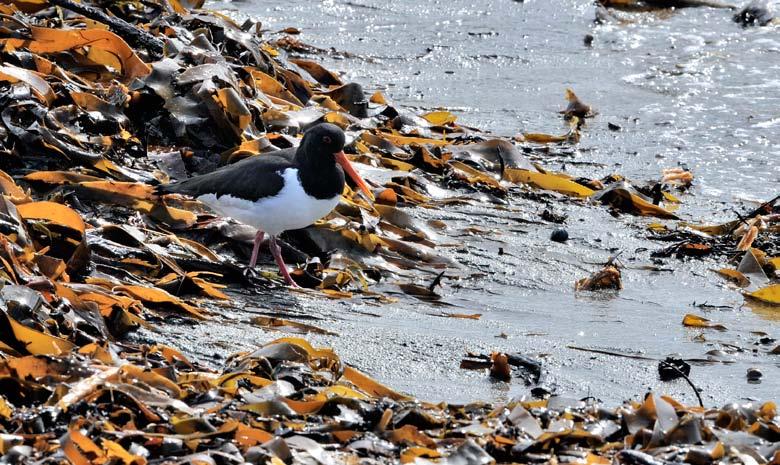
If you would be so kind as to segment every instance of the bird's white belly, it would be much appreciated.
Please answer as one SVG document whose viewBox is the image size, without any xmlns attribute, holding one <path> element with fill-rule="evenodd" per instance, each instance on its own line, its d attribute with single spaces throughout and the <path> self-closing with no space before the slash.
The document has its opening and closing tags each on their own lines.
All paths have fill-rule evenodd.
<svg viewBox="0 0 780 465">
<path fill-rule="evenodd" d="M 208 206 L 220 215 L 230 217 L 245 224 L 252 226 L 272 235 L 277 235 L 284 231 L 303 228 L 312 224 L 316 221 L 330 213 L 339 203 L 340 195 L 327 199 L 317 199 L 308 195 L 303 189 L 297 175 L 298 169 L 287 168 L 283 173 L 284 187 L 274 196 L 253 201 L 239 198 L 228 195 L 223 195 L 218 198 L 213 194 L 200 195 L 197 199 Z"/>
</svg>

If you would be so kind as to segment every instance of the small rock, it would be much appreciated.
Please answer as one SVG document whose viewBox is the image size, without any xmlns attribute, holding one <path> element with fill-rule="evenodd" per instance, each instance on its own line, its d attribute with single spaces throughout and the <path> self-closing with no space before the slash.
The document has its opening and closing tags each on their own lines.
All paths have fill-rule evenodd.
<svg viewBox="0 0 780 465">
<path fill-rule="evenodd" d="M 677 379 L 690 374 L 690 365 L 680 358 L 678 354 L 667 357 L 665 360 L 660 362 L 658 366 L 658 370 L 659 376 L 662 381 L 669 381 Z"/>
<path fill-rule="evenodd" d="M 609 122 L 608 124 L 608 128 L 612 131 L 618 131 L 622 130 L 622 127 L 614 123 Z"/>
<path fill-rule="evenodd" d="M 511 381 L 511 368 L 508 362 L 508 356 L 503 353 L 493 352 L 490 357 L 491 361 L 490 376 L 502 381 Z"/>
<path fill-rule="evenodd" d="M 760 382 L 760 381 L 763 376 L 762 372 L 757 368 L 749 368 L 747 371 L 747 375 L 746 375 L 748 382 L 752 382 L 755 383 Z"/>
<path fill-rule="evenodd" d="M 550 237 L 551 240 L 557 242 L 564 243 L 568 240 L 569 236 L 568 232 L 564 229 L 560 228 L 559 229 L 555 229 L 552 233 Z"/>
<path fill-rule="evenodd" d="M 551 209 L 546 209 L 541 213 L 541 218 L 546 221 L 548 221 L 559 224 L 564 223 L 567 219 L 567 215 L 561 214 L 557 214 Z"/>
<path fill-rule="evenodd" d="M 546 399 L 550 397 L 553 393 L 551 389 L 547 387 L 543 386 L 537 386 L 531 389 L 531 394 L 534 398 L 541 399 Z"/>
<path fill-rule="evenodd" d="M 585 45 L 589 47 L 592 46 L 594 40 L 594 36 L 591 34 L 586 34 L 583 40 L 584 44 Z"/>
</svg>

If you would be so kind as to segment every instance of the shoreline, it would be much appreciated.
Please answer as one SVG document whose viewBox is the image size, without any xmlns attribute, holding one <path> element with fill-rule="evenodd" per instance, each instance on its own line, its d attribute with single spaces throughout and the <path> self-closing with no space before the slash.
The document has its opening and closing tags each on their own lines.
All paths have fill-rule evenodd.
<svg viewBox="0 0 780 465">
<path fill-rule="evenodd" d="M 336 212 L 315 227 L 285 235 L 285 256 L 304 265 L 293 273 L 309 299 L 323 299 L 362 315 L 354 337 L 383 309 L 417 305 L 430 318 L 467 324 L 483 317 L 467 300 L 498 268 L 511 286 L 514 245 L 501 229 L 547 236 L 550 227 L 566 222 L 557 216 L 595 210 L 618 217 L 633 215 L 665 246 L 657 248 L 668 257 L 709 255 L 702 268 L 732 260 L 728 280 L 748 279 L 753 299 L 776 304 L 778 216 L 776 198 L 718 228 L 676 224 L 675 204 L 683 202 L 694 175 L 683 169 L 665 172 L 662 179 L 640 184 L 616 178 L 588 179 L 546 169 L 535 155 L 549 147 L 570 147 L 586 135 L 595 110 L 567 91 L 566 132 L 560 134 L 524 133 L 511 140 L 496 139 L 460 124 L 449 110 L 416 114 L 335 75 L 313 59 L 286 60 L 281 47 L 304 47 L 293 36 L 271 44 L 255 34 L 255 23 L 236 25 L 218 14 L 187 10 L 187 2 L 171 0 L 128 12 L 120 4 L 110 13 L 131 20 L 126 26 L 167 41 L 163 55 L 154 47 L 136 48 L 92 20 L 49 8 L 46 2 L 14 2 L 32 11 L 24 14 L 2 5 L 4 58 L 0 72 L 7 157 L 0 178 L 3 194 L 3 301 L 0 369 L 9 389 L 0 396 L 1 453 L 10 460 L 50 459 L 75 463 L 204 463 L 357 462 L 365 456 L 378 462 L 457 463 L 576 461 L 583 463 L 711 462 L 749 457 L 771 463 L 780 460 L 777 407 L 771 401 L 718 408 L 692 407 L 655 394 L 608 409 L 589 399 L 570 399 L 545 382 L 546 357 L 496 350 L 493 343 L 480 343 L 483 353 L 448 355 L 477 370 L 471 381 L 488 382 L 482 374 L 524 385 L 521 397 L 500 402 L 438 405 L 421 402 L 369 378 L 375 366 L 350 367 L 333 351 L 296 338 L 279 339 L 234 356 L 215 350 L 211 370 L 159 339 L 179 340 L 202 357 L 216 340 L 192 328 L 253 326 L 281 332 L 334 336 L 326 318 L 300 313 L 295 297 L 266 266 L 251 274 L 242 269 L 252 231 L 213 215 L 187 198 L 154 196 L 152 185 L 296 143 L 301 132 L 321 119 L 342 126 L 350 137 L 349 155 L 373 183 L 378 202 L 372 205 L 348 190 Z M 632 268 L 612 257 L 609 247 L 573 237 L 578 257 L 599 260 L 570 267 L 582 292 L 593 300 L 620 294 Z M 708 313 L 693 310 L 679 325 L 698 330 L 702 340 L 727 329 Z M 767 368 L 780 345 L 758 341 L 754 353 Z M 505 213 L 487 228 L 468 220 L 475 212 L 489 219 L 491 210 Z M 740 346 L 772 337 L 751 332 Z M 718 355 L 702 362 L 727 365 L 729 354 Z M 504 340 L 525 335 L 499 333 L 490 337 Z M 561 365 L 564 352 L 555 352 L 550 361 Z M 362 360 L 388 364 L 364 352 Z M 743 249 L 741 262 L 733 263 L 735 249 Z M 726 289 L 741 299 L 740 288 Z M 646 358 L 655 367 L 658 353 Z"/>
</svg>

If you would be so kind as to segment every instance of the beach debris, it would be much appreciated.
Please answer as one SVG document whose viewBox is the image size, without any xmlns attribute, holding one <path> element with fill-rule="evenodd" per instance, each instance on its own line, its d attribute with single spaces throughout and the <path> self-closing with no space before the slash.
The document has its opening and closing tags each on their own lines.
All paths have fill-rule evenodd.
<svg viewBox="0 0 780 465">
<path fill-rule="evenodd" d="M 683 319 L 682 324 L 687 327 L 700 328 L 704 328 L 715 329 L 719 331 L 726 331 L 727 329 L 724 325 L 713 322 L 706 318 L 693 314 L 686 314 Z"/>
<path fill-rule="evenodd" d="M 463 463 L 559 461 L 572 456 L 590 457 L 590 463 L 633 460 L 629 463 L 691 463 L 691 457 L 725 457 L 723 443 L 741 439 L 740 450 L 767 463 L 773 460 L 777 409 L 773 402 L 730 404 L 721 408 L 687 406 L 670 397 L 649 392 L 641 402 L 632 401 L 616 407 L 603 406 L 591 399 L 579 400 L 550 395 L 543 399 L 513 400 L 496 404 L 480 402 L 462 405 L 424 403 L 393 390 L 343 362 L 335 352 L 298 338 L 281 338 L 229 358 L 216 370 L 203 367 L 171 348 L 161 345 L 138 347 L 91 343 L 71 354 L 20 357 L 0 362 L 6 384 L 15 386 L 0 396 L 0 424 L 10 432 L 3 436 L 3 461 L 22 456 L 29 460 L 54 460 L 89 463 L 91 456 L 109 463 L 212 462 L 200 457 L 220 457 L 220 463 L 280 462 L 292 457 L 329 463 L 370 458 L 381 462 L 398 461 L 409 463 L 444 457 Z M 512 359 L 511 354 L 495 353 L 504 377 Z M 487 368 L 493 363 L 486 355 Z"/>
<path fill-rule="evenodd" d="M 551 208 L 546 208 L 540 216 L 543 220 L 548 221 L 553 223 L 562 224 L 566 222 L 568 216 L 564 214 L 558 213 Z"/>
<path fill-rule="evenodd" d="M 460 368 L 470 370 L 489 370 L 490 376 L 502 380 L 508 380 L 513 373 L 512 368 L 515 368 L 514 374 L 523 379 L 526 385 L 531 386 L 537 385 L 541 381 L 543 373 L 542 363 L 534 358 L 518 353 L 508 353 L 494 352 L 489 355 L 481 354 L 469 353 L 460 361 Z"/>
<path fill-rule="evenodd" d="M 490 377 L 503 381 L 509 381 L 511 378 L 511 368 L 508 361 L 508 356 L 503 353 L 495 352 L 490 355 L 490 360 L 491 364 L 490 369 Z"/>
<path fill-rule="evenodd" d="M 691 172 L 682 168 L 676 167 L 678 168 L 670 168 L 662 170 L 662 183 L 673 184 L 680 186 L 690 186 L 692 183 L 694 178 Z"/>
<path fill-rule="evenodd" d="M 630 11 L 652 11 L 657 9 L 680 8 L 695 8 L 700 7 L 730 9 L 735 9 L 735 5 L 717 0 L 598 0 L 600 4 L 606 7 Z"/>
<path fill-rule="evenodd" d="M 736 284 L 741 287 L 748 287 L 750 284 L 750 279 L 741 272 L 740 271 L 726 268 L 722 268 L 714 271 L 726 279 Z"/>
<path fill-rule="evenodd" d="M 775 305 L 780 305 L 780 284 L 775 284 L 762 288 L 752 292 L 746 293 L 745 296 L 755 300 L 766 304 Z"/>
<path fill-rule="evenodd" d="M 767 267 L 768 264 L 762 252 L 755 249 L 749 248 L 744 254 L 737 267 L 737 271 L 741 273 L 747 278 L 748 278 L 750 283 L 756 286 L 762 286 L 769 282 L 769 278 L 764 268 Z M 758 258 L 757 254 L 762 256 L 762 260 Z"/>
<path fill-rule="evenodd" d="M 691 375 L 690 374 L 691 366 L 687 362 L 676 356 L 671 356 L 659 362 L 658 367 L 659 378 L 663 381 L 670 381 Z"/>
<path fill-rule="evenodd" d="M 583 123 L 584 119 L 594 117 L 596 113 L 595 113 L 590 105 L 584 104 L 574 92 L 571 88 L 567 88 L 565 92 L 565 99 L 567 100 L 568 104 L 567 108 L 559 113 L 564 115 L 565 119 L 570 120 L 576 118 L 578 125 Z"/>
<path fill-rule="evenodd" d="M 438 316 L 450 318 L 463 319 L 474 320 L 478 320 L 482 317 L 482 313 L 443 313 Z"/>
<path fill-rule="evenodd" d="M 587 278 L 580 279 L 575 284 L 575 291 L 581 291 L 616 290 L 621 290 L 623 287 L 620 269 L 611 258 L 604 267 Z"/>
<path fill-rule="evenodd" d="M 507 169 L 505 172 L 505 178 L 510 181 L 529 185 L 541 189 L 557 192 L 567 196 L 583 198 L 593 195 L 594 191 L 588 187 L 577 182 L 566 175 L 558 173 L 548 172 L 538 172 L 529 170 L 517 169 Z"/>
<path fill-rule="evenodd" d="M 613 183 L 608 187 L 595 193 L 592 198 L 608 205 L 616 212 L 628 213 L 643 216 L 652 216 L 665 219 L 679 219 L 675 214 L 653 203 L 653 200 L 641 193 L 634 187 L 626 181 L 619 181 Z"/>
<path fill-rule="evenodd" d="M 738 23 L 744 27 L 755 26 L 766 26 L 780 22 L 775 11 L 776 2 L 768 0 L 751 0 L 740 9 L 733 16 L 733 21 Z"/>
<path fill-rule="evenodd" d="M 261 316 L 257 316 L 250 320 L 251 324 L 272 330 L 293 333 L 306 334 L 310 333 L 334 336 L 337 336 L 338 334 L 315 326 L 287 320 L 281 318 Z"/>
<path fill-rule="evenodd" d="M 556 229 L 551 233 L 550 240 L 557 242 L 564 243 L 569 239 L 569 235 L 567 231 L 565 229 L 559 228 L 557 229 Z"/>
<path fill-rule="evenodd" d="M 761 380 L 763 376 L 763 374 L 760 369 L 753 367 L 752 367 L 747 370 L 746 377 L 749 383 L 760 383 Z"/>
<path fill-rule="evenodd" d="M 588 47 L 591 47 L 595 38 L 594 37 L 592 34 L 586 34 L 583 39 L 583 44 Z"/>
</svg>

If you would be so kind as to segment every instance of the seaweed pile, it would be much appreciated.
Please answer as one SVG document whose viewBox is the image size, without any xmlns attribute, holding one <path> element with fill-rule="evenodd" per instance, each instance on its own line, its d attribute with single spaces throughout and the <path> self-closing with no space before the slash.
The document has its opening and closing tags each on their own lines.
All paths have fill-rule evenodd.
<svg viewBox="0 0 780 465">
<path fill-rule="evenodd" d="M 778 418 L 774 404 L 729 406 L 718 411 L 686 407 L 668 398 L 649 396 L 644 403 L 607 410 L 593 402 L 562 399 L 521 400 L 505 405 L 429 405 L 395 392 L 342 363 L 331 350 L 314 348 L 301 339 L 281 339 L 248 354 L 233 356 L 219 371 L 198 366 L 169 346 L 129 344 L 122 337 L 164 314 L 202 320 L 215 314 L 220 300 L 229 305 L 231 288 L 277 288 L 275 273 L 243 269 L 254 231 L 227 219 L 216 218 L 195 200 L 154 194 L 154 185 L 214 169 L 218 165 L 297 145 L 304 130 L 324 120 L 342 127 L 349 137 L 348 154 L 372 184 L 377 202 L 371 205 L 348 189 L 335 212 L 311 228 L 286 233 L 284 255 L 299 266 L 292 275 L 300 285 L 328 297 L 389 301 L 391 288 L 429 300 L 444 271 L 457 277 L 459 265 L 436 250 L 448 239 L 446 222 L 421 220 L 410 213 L 463 204 L 493 204 L 498 209 L 520 196 L 545 205 L 600 203 L 616 215 L 627 213 L 667 221 L 650 225 L 652 238 L 674 243 L 657 254 L 688 259 L 712 254 L 735 264 L 718 272 L 748 289 L 748 295 L 770 304 L 780 304 L 778 198 L 720 227 L 668 222 L 694 176 L 685 169 L 673 168 L 651 183 L 634 183 L 616 174 L 595 180 L 547 170 L 540 162 L 552 151 L 572 150 L 595 111 L 567 89 L 563 135 L 525 133 L 506 141 L 460 124 L 448 110 L 420 114 L 392 105 L 381 92 L 370 96 L 306 56 L 322 53 L 289 35 L 266 41 L 260 23 L 237 24 L 219 13 L 202 10 L 197 2 L 165 0 L 76 3 L 66 0 L 19 0 L 0 4 L 0 247 L 0 346 L 3 388 L 0 392 L 0 451 L 4 461 L 20 463 L 290 463 L 392 462 L 487 463 L 494 461 L 609 463 L 751 461 L 778 463 Z M 611 260 L 603 271 L 577 284 L 584 290 L 621 289 L 619 265 Z M 540 219 L 558 224 L 565 220 L 546 208 Z M 267 325 L 292 324 L 276 319 Z"/>
<path fill-rule="evenodd" d="M 218 373 L 194 365 L 174 349 L 158 345 L 129 350 L 110 344 L 89 344 L 66 356 L 25 356 L 0 362 L 5 395 L 0 404 L 0 425 L 3 429 L 0 446 L 3 463 L 139 464 L 154 463 L 185 464 L 379 463 L 456 464 L 486 464 L 498 462 L 608 464 L 713 463 L 778 463 L 780 459 L 780 420 L 774 403 L 729 405 L 719 410 L 685 406 L 668 397 L 649 394 L 644 401 L 607 409 L 592 401 L 554 397 L 544 400 L 521 399 L 502 404 L 437 405 L 418 402 L 386 387 L 341 362 L 332 350 L 312 347 L 303 339 L 289 338 L 274 341 L 252 352 L 233 355 Z"/>
<path fill-rule="evenodd" d="M 240 267 L 252 230 L 214 217 L 198 202 L 175 196 L 156 197 L 152 185 L 295 144 L 303 131 L 322 120 L 339 125 L 349 136 L 348 151 L 374 184 L 377 201 L 373 205 L 347 191 L 339 208 L 313 228 L 288 234 L 285 252 L 293 262 L 305 264 L 293 273 L 303 287 L 316 288 L 333 297 L 351 297 L 357 293 L 371 299 L 388 299 L 372 285 L 391 275 L 428 280 L 455 264 L 435 250 L 445 224 L 416 220 L 404 208 L 434 209 L 462 203 L 492 202 L 501 208 L 509 195 L 538 196 L 531 188 L 551 192 L 541 203 L 595 200 L 615 211 L 677 220 L 669 207 L 680 201 L 671 192 L 689 186 L 693 175 L 679 167 L 664 173 L 663 179 L 645 185 L 633 184 L 617 174 L 598 180 L 549 171 L 538 163 L 552 148 L 575 144 L 594 111 L 567 89 L 568 107 L 562 112 L 569 130 L 563 135 L 520 133 L 513 143 L 458 124 L 456 116 L 444 110 L 418 115 L 388 103 L 380 92 L 368 98 L 358 84 L 345 82 L 313 60 L 286 57 L 284 51 L 312 51 L 290 36 L 269 42 L 258 35 L 258 23 L 237 24 L 217 13 L 186 9 L 184 4 L 120 2 L 107 7 L 110 17 L 99 16 L 100 9 L 75 12 L 43 2 L 16 2 L 3 8 L 3 110 L 5 189 L 9 201 L 20 206 L 17 212 L 9 211 L 17 227 L 27 227 L 30 243 L 11 241 L 24 248 L 33 268 L 45 262 L 40 274 L 51 280 L 87 284 L 122 293 L 130 302 L 169 305 L 199 317 L 203 313 L 169 293 L 225 299 L 221 285 L 268 283 L 269 273 L 255 274 Z M 762 223 L 769 234 L 775 232 L 771 213 Z M 33 202 L 26 185 L 47 203 Z M 733 236 L 740 238 L 746 231 L 735 229 Z"/>
</svg>

